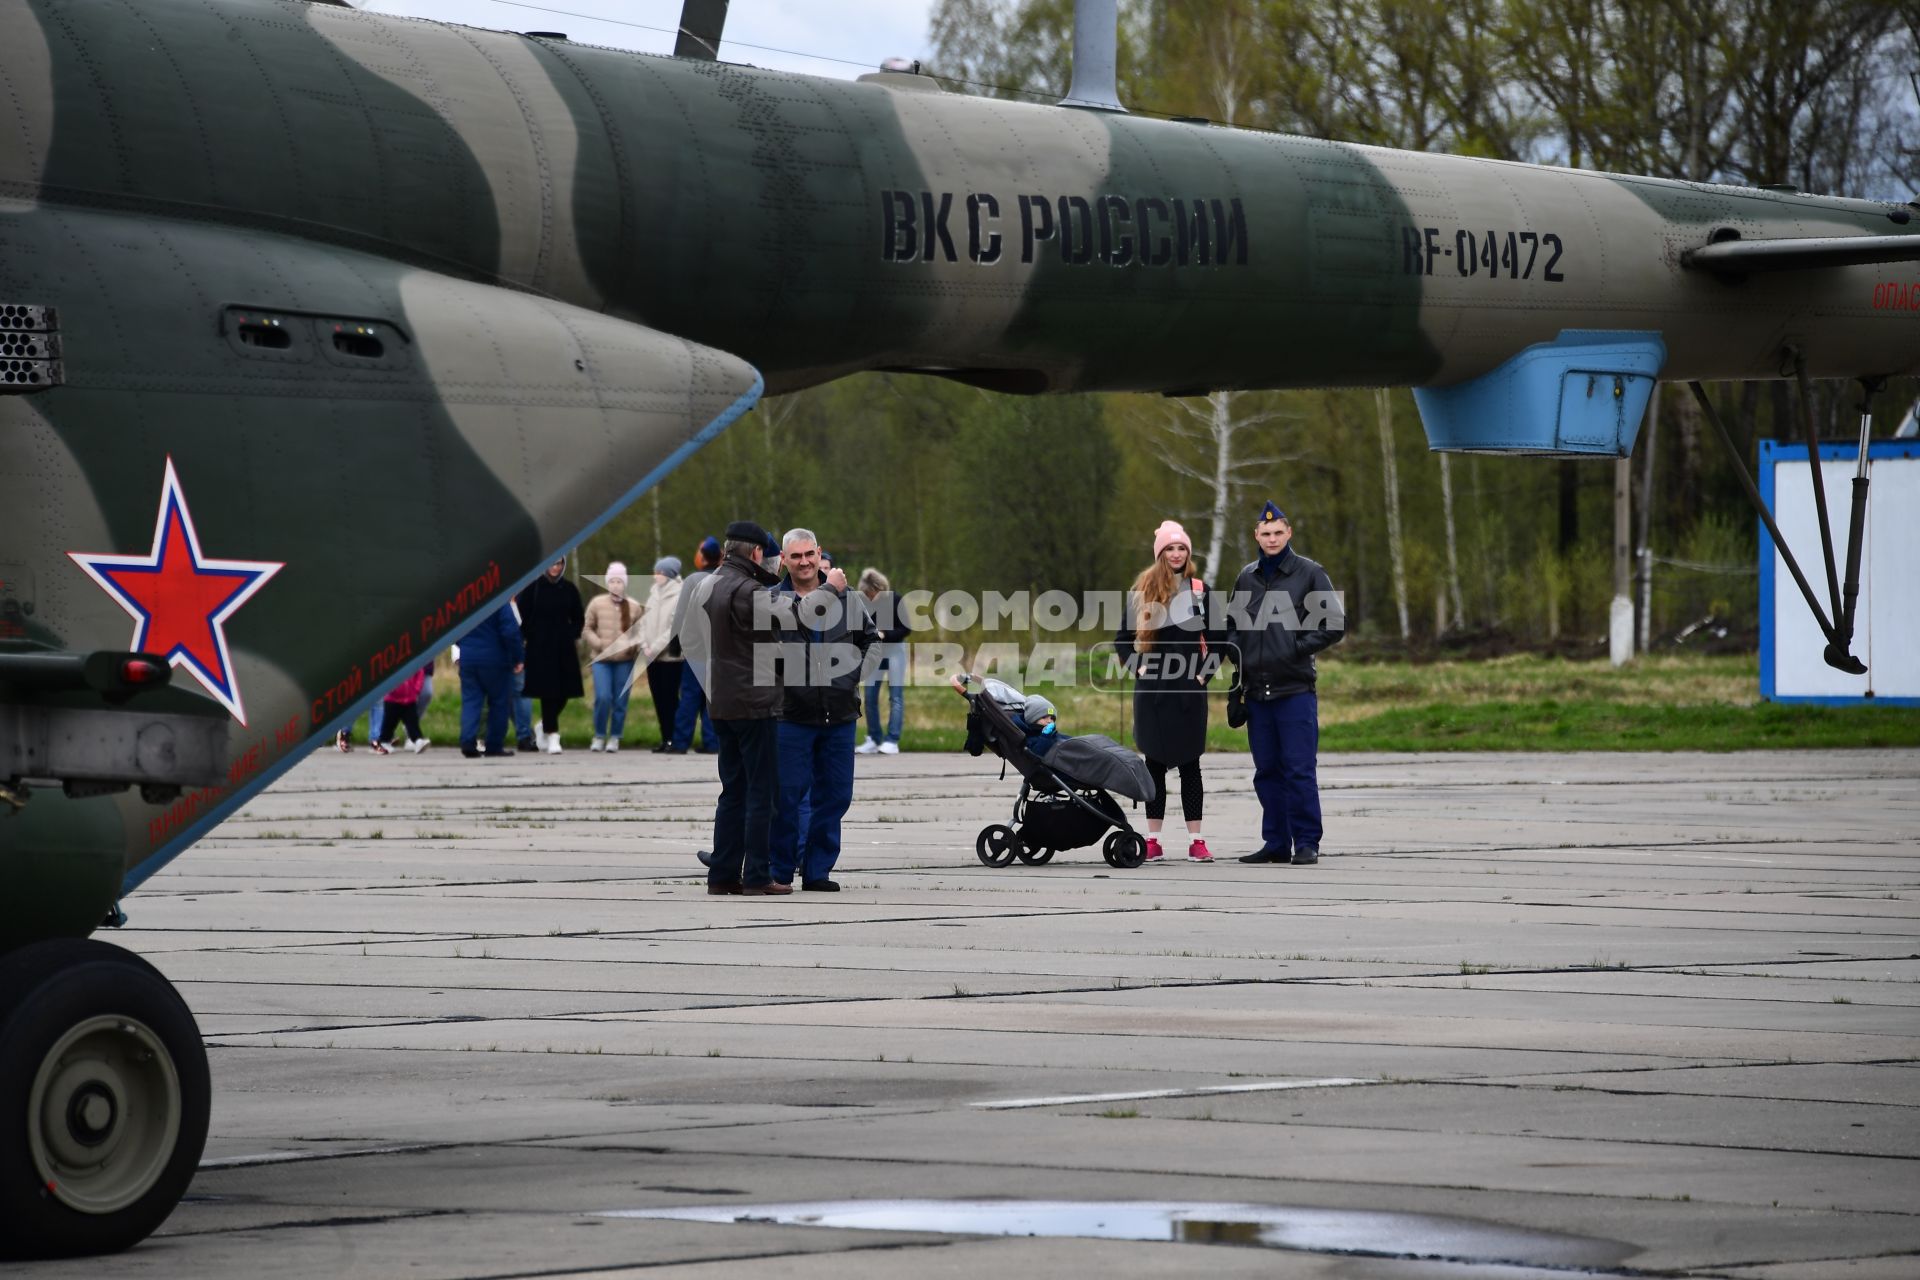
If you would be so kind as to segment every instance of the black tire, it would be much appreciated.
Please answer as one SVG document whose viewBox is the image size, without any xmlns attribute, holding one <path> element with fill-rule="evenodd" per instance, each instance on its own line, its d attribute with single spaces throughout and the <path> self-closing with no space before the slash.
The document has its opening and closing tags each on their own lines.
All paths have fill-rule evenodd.
<svg viewBox="0 0 1920 1280">
<path fill-rule="evenodd" d="M 1119 830 L 1111 833 L 1103 843 L 1102 852 L 1108 864 L 1117 869 L 1130 869 L 1139 867 L 1145 862 L 1146 844 L 1144 837 L 1129 831 Z"/>
<path fill-rule="evenodd" d="M 90 940 L 62 939 L 29 944 L 0 957 L 0 1259 L 106 1254 L 128 1248 L 151 1234 L 174 1210 L 197 1170 L 208 1127 L 211 1084 L 198 1025 L 173 987 L 148 962 L 120 948 Z M 89 1167 L 85 1160 L 110 1150 L 114 1158 Z"/>
<path fill-rule="evenodd" d="M 1054 849 L 1043 847 L 1027 847 L 1023 841 L 1017 855 L 1023 864 L 1034 866 L 1044 865 L 1052 859 L 1055 853 Z"/>
<path fill-rule="evenodd" d="M 1023 847 L 1012 828 L 1003 824 L 993 824 L 981 830 L 976 839 L 976 854 L 981 862 L 990 867 L 1004 867 L 1012 863 Z"/>
</svg>

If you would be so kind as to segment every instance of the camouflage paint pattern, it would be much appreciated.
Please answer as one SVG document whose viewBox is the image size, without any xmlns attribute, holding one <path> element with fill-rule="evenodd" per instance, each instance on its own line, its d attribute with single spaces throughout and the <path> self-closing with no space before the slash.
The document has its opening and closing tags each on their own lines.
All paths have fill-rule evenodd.
<svg viewBox="0 0 1920 1280">
<path fill-rule="evenodd" d="M 0 646 L 78 651 L 127 647 L 130 617 L 68 555 L 146 552 L 171 458 L 207 555 L 285 564 L 225 625 L 248 719 L 232 726 L 228 781 L 156 807 L 129 795 L 72 801 L 44 788 L 0 832 L 9 878 L 0 941 L 89 930 L 109 905 L 748 407 L 764 387 L 787 391 L 862 369 L 917 370 L 1016 391 L 1455 384 L 1568 327 L 1660 331 L 1670 378 L 1778 378 L 1787 342 L 1823 377 L 1920 372 L 1920 311 L 1881 304 L 1913 270 L 1858 267 L 1727 280 L 1682 268 L 1680 255 L 1728 227 L 1748 237 L 1920 233 L 1883 204 L 1404 153 L 1195 124 L 959 97 L 898 74 L 845 82 L 634 54 L 281 0 L 0 0 L 0 300 L 58 307 L 67 385 L 0 399 L 0 561 L 33 608 Z M 206 702 L 183 673 L 165 697 Z M 265 323 L 278 347 L 244 340 Z"/>
</svg>

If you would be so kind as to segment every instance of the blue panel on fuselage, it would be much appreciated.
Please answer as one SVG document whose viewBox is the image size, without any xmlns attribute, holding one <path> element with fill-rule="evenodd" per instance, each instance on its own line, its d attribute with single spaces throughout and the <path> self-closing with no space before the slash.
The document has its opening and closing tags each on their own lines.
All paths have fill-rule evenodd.
<svg viewBox="0 0 1920 1280">
<path fill-rule="evenodd" d="M 1658 332 L 1563 330 L 1554 342 L 1532 345 L 1486 375 L 1448 388 L 1417 388 L 1414 393 L 1432 450 L 1582 456 L 1628 456 L 1667 352 Z"/>
</svg>

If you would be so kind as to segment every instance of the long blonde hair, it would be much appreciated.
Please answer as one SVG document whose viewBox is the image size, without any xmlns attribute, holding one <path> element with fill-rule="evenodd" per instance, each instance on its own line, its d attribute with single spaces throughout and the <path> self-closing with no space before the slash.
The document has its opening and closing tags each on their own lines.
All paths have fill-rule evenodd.
<svg viewBox="0 0 1920 1280">
<path fill-rule="evenodd" d="M 1181 584 L 1163 552 L 1136 577 L 1131 590 L 1134 603 L 1135 649 L 1140 652 L 1152 651 L 1156 630 L 1166 622 L 1168 605 Z M 1156 625 L 1148 626 L 1149 619 Z"/>
</svg>

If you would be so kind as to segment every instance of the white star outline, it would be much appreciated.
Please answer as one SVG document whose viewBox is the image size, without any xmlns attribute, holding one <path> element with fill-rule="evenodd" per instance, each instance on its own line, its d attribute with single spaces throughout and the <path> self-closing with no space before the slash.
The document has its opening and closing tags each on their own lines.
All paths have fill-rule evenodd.
<svg viewBox="0 0 1920 1280">
<path fill-rule="evenodd" d="M 186 669 L 245 728 L 247 719 L 224 628 L 224 623 L 284 567 L 285 563 L 208 558 L 202 554 L 197 531 L 171 455 L 166 458 L 162 491 L 151 549 L 145 556 L 68 552 L 69 557 L 137 622 L 129 649 L 140 653 L 152 616 L 121 590 L 100 568 L 158 570 L 164 553 L 168 513 L 178 509 L 193 569 L 254 575 L 251 580 L 208 619 L 216 645 L 224 681 L 206 670 L 187 652 L 178 649 L 168 657 L 169 666 Z"/>
</svg>

